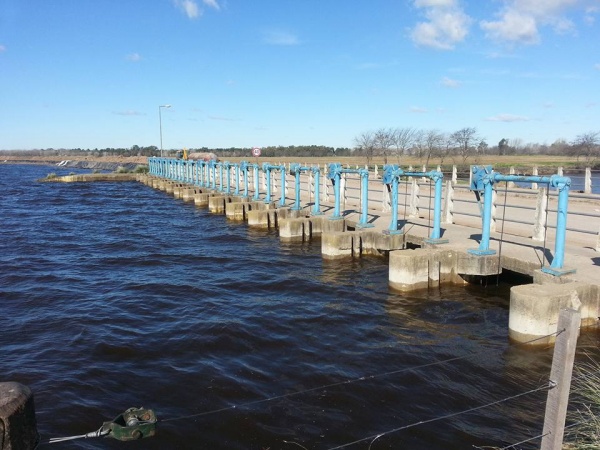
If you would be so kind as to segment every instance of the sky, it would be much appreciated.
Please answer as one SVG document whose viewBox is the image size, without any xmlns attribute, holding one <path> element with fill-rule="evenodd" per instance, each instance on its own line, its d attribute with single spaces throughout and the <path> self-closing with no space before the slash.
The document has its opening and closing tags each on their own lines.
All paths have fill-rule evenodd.
<svg viewBox="0 0 600 450">
<path fill-rule="evenodd" d="M 0 0 L 0 149 L 77 148 L 124 148 L 155 145 L 166 149 L 321 145 L 352 148 L 359 133 L 392 127 L 451 132 L 472 126 L 491 147 L 504 138 L 549 145 L 560 139 L 571 141 L 583 133 L 600 131 L 600 0 L 114 0 Z"/>
</svg>

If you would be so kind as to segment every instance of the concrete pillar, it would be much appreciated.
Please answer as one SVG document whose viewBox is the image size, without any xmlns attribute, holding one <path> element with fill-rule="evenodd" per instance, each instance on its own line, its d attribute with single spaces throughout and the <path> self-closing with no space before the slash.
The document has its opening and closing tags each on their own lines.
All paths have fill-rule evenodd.
<svg viewBox="0 0 600 450">
<path fill-rule="evenodd" d="M 585 170 L 584 192 L 584 193 L 589 194 L 593 193 L 592 192 L 592 183 L 591 168 L 587 167 Z"/>
<path fill-rule="evenodd" d="M 19 383 L 13 382 L 0 382 L 0 450 L 31 450 L 35 449 L 39 440 L 37 429 L 33 396 L 29 388 Z"/>
<path fill-rule="evenodd" d="M 419 202 L 419 198 L 420 188 L 417 182 L 417 178 L 412 177 L 411 180 L 411 187 L 412 185 L 411 192 L 409 210 L 409 217 L 419 217 L 419 207 L 418 209 Z"/>
<path fill-rule="evenodd" d="M 581 283 L 569 283 L 563 284 L 550 283 L 546 284 L 530 284 L 511 287 L 509 318 L 509 337 L 518 342 L 527 342 L 537 338 L 543 338 L 536 341 L 535 346 L 555 342 L 556 336 L 551 334 L 556 333 L 559 313 L 561 309 L 568 308 L 580 311 L 582 304 L 577 291 L 585 286 Z"/>
<path fill-rule="evenodd" d="M 511 166 L 509 169 L 509 175 L 513 176 L 514 174 L 515 176 L 515 170 L 514 166 Z M 515 187 L 515 183 L 511 181 L 510 180 L 507 184 L 509 189 Z"/>
<path fill-rule="evenodd" d="M 432 248 L 420 248 L 412 250 L 398 250 L 389 252 L 389 287 L 398 291 L 405 292 L 427 288 L 431 286 L 438 286 L 441 282 L 452 281 L 456 266 L 456 257 L 455 252 Z"/>
<path fill-rule="evenodd" d="M 538 175 L 538 166 L 534 166 L 532 171 L 532 175 L 537 177 Z M 538 183 L 531 183 L 531 189 L 534 190 L 538 189 Z"/>
<path fill-rule="evenodd" d="M 534 226 L 533 228 L 532 239 L 536 241 L 544 241 L 545 228 L 547 217 L 547 187 L 541 187 L 538 192 L 536 204 L 536 209 L 534 219 Z"/>
<path fill-rule="evenodd" d="M 457 169 L 456 165 L 453 165 L 452 172 L 452 184 L 455 185 L 456 185 L 457 181 Z"/>
<path fill-rule="evenodd" d="M 322 244 L 322 257 L 326 259 L 336 259 L 352 257 L 353 253 L 353 246 L 355 233 L 349 232 L 327 232 L 322 234 L 321 242 Z"/>
<path fill-rule="evenodd" d="M 453 184 L 451 180 L 446 180 L 446 192 L 444 197 L 444 201 L 442 217 L 441 222 L 447 224 L 453 224 L 453 217 L 454 201 L 453 203 L 454 195 L 454 188 Z"/>
<path fill-rule="evenodd" d="M 497 230 L 497 192 L 495 186 L 494 186 L 492 190 L 492 202 L 491 213 L 490 228 L 490 232 L 496 232 Z"/>
</svg>

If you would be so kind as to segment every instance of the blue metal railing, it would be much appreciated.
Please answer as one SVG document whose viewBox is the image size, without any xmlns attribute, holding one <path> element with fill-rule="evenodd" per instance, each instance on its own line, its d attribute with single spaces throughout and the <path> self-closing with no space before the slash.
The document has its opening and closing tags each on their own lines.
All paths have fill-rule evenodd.
<svg viewBox="0 0 600 450">
<path fill-rule="evenodd" d="M 398 229 L 398 185 L 400 177 L 409 177 L 428 178 L 435 183 L 433 228 L 429 238 L 425 240 L 427 243 L 436 244 L 447 243 L 448 239 L 441 239 L 441 211 L 443 180 L 443 173 L 438 171 L 422 172 L 406 172 L 396 165 L 385 165 L 382 180 L 383 184 L 387 185 L 391 185 L 391 195 L 392 219 L 388 231 L 392 234 L 399 234 L 404 232 Z"/>
<path fill-rule="evenodd" d="M 478 249 L 468 249 L 469 253 L 477 255 L 486 255 L 495 254 L 495 250 L 489 249 L 492 203 L 493 185 L 497 182 L 532 182 L 547 185 L 558 189 L 559 194 L 558 199 L 556 233 L 554 257 L 550 267 L 544 267 L 540 270 L 546 273 L 558 276 L 568 273 L 572 273 L 576 270 L 563 268 L 565 249 L 569 191 L 571 183 L 570 178 L 557 175 L 548 176 L 528 176 L 504 175 L 494 172 L 491 166 L 474 166 L 472 170 L 472 178 L 471 189 L 479 194 L 483 193 L 484 202 L 482 214 L 482 235 L 480 244 Z"/>
</svg>

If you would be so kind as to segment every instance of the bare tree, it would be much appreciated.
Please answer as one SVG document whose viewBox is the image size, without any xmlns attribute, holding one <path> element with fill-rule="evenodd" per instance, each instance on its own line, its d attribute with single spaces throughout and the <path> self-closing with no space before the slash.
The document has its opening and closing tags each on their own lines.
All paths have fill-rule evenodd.
<svg viewBox="0 0 600 450">
<path fill-rule="evenodd" d="M 384 164 L 387 164 L 387 158 L 391 151 L 391 147 L 395 144 L 394 130 L 390 128 L 380 128 L 373 133 L 373 138 L 375 142 L 375 146 L 378 153 L 384 156 Z"/>
<path fill-rule="evenodd" d="M 425 144 L 427 155 L 426 162 L 427 166 L 431 157 L 440 157 L 444 142 L 444 134 L 437 130 L 433 129 L 425 132 Z"/>
<path fill-rule="evenodd" d="M 480 139 L 477 134 L 476 128 L 466 127 L 452 133 L 451 137 L 456 147 L 457 152 L 462 158 L 463 165 L 470 155 L 474 152 L 475 148 L 475 143 L 479 141 Z"/>
<path fill-rule="evenodd" d="M 600 132 L 587 132 L 576 137 L 572 144 L 577 156 L 577 160 L 583 156 L 587 163 L 593 163 L 600 155 Z"/>
<path fill-rule="evenodd" d="M 413 144 L 416 132 L 415 128 L 406 127 L 408 128 L 399 128 L 395 129 L 394 134 L 396 153 L 398 164 L 400 164 L 400 157 L 409 151 L 409 150 Z"/>
<path fill-rule="evenodd" d="M 367 165 L 369 165 L 374 154 L 376 147 L 376 141 L 374 133 L 372 131 L 368 131 L 362 133 L 354 138 L 354 144 L 356 149 L 367 158 Z"/>
<path fill-rule="evenodd" d="M 411 148 L 413 155 L 417 157 L 421 162 L 426 154 L 426 150 L 427 146 L 426 141 L 426 132 L 422 130 L 419 130 L 415 132 L 413 139 L 412 146 Z"/>
</svg>

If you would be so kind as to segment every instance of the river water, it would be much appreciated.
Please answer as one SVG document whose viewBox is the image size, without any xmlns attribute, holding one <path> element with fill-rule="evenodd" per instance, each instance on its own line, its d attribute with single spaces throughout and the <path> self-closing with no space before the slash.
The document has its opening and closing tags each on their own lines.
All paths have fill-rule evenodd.
<svg viewBox="0 0 600 450">
<path fill-rule="evenodd" d="M 547 382 L 551 357 L 550 349 L 527 350 L 507 343 L 509 285 L 445 287 L 403 296 L 387 290 L 388 267 L 385 259 L 367 258 L 330 263 L 321 259 L 319 242 L 283 245 L 274 232 L 255 231 L 138 183 L 40 183 L 36 181 L 50 172 L 61 174 L 72 171 L 40 166 L 0 165 L 0 300 L 0 355 L 1 381 L 16 381 L 29 386 L 34 393 L 42 448 L 129 449 L 429 449 L 470 449 L 474 446 L 511 444 L 540 434 L 546 391 L 465 414 L 453 414 L 533 389 Z M 47 445 L 47 439 L 91 432 L 129 407 L 153 408 L 159 419 L 155 436 L 128 444 L 104 437 Z M 400 430 L 407 425 L 436 418 L 441 419 Z"/>
</svg>

